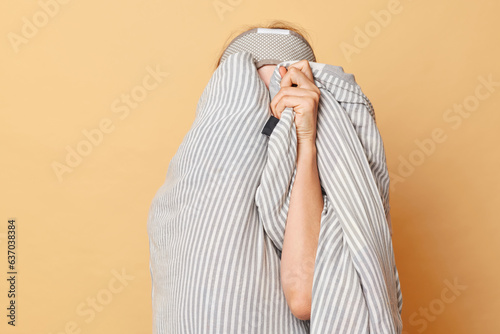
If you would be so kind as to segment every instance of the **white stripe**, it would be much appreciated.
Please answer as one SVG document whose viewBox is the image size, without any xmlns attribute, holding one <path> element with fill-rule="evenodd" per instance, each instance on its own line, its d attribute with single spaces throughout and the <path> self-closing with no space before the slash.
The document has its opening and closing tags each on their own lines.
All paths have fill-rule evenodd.
<svg viewBox="0 0 500 334">
<path fill-rule="evenodd" d="M 264 33 L 281 34 L 290 34 L 290 30 L 284 29 L 279 29 L 261 28 L 257 28 L 257 33 Z"/>
</svg>

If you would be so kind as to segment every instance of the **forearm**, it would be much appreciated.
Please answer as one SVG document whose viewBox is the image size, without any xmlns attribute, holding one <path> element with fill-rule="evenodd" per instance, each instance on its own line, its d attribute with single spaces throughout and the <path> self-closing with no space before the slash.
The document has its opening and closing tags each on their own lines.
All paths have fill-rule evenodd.
<svg viewBox="0 0 500 334">
<path fill-rule="evenodd" d="M 285 296 L 290 307 L 295 316 L 302 320 L 308 320 L 310 315 L 314 267 L 320 229 L 321 214 L 323 209 L 323 199 L 317 166 L 316 149 L 315 142 L 303 144 L 299 144 L 297 155 L 297 169 L 291 195 L 285 231 L 281 259 L 281 280 Z"/>
</svg>

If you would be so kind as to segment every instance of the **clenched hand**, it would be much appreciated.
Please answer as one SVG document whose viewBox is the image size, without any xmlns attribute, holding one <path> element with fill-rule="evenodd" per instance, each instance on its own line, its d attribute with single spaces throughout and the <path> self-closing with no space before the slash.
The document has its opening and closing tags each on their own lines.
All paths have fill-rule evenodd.
<svg viewBox="0 0 500 334">
<path fill-rule="evenodd" d="M 305 144 L 315 143 L 316 139 L 317 110 L 319 105 L 320 89 L 315 85 L 313 75 L 308 60 L 305 59 L 288 66 L 288 70 L 284 67 L 279 68 L 280 74 L 282 78 L 279 91 L 273 98 L 270 104 L 272 115 L 280 120 L 281 114 L 286 107 L 292 107 L 295 112 L 295 121 L 298 145 Z"/>
</svg>

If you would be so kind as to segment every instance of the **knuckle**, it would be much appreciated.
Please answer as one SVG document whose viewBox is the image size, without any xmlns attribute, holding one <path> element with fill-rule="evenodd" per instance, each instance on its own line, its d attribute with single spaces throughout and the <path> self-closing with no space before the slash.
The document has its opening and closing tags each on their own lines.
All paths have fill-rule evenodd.
<svg viewBox="0 0 500 334">
<path fill-rule="evenodd" d="M 313 90 L 311 90 L 310 93 L 309 98 L 310 96 L 312 100 L 317 100 L 319 97 L 319 95 L 317 91 Z"/>
<path fill-rule="evenodd" d="M 309 100 L 309 103 L 310 107 L 314 107 L 316 104 L 316 99 L 313 97 L 312 96 Z"/>
</svg>

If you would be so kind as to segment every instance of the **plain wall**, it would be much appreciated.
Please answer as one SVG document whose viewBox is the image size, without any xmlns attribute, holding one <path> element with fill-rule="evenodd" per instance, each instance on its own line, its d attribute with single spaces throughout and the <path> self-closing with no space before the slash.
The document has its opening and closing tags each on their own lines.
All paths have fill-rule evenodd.
<svg viewBox="0 0 500 334">
<path fill-rule="evenodd" d="M 499 240 L 499 139 L 500 65 L 498 1 L 276 1 L 70 1 L 42 0 L 38 1 L 9 1 L 0 3 L 0 125 L 1 157 L 0 232 L 2 271 L 0 287 L 1 319 L 0 332 L 21 334 L 48 333 L 151 333 L 151 284 L 146 221 L 152 198 L 165 179 L 168 164 L 193 121 L 196 104 L 211 75 L 219 52 L 230 33 L 246 24 L 266 23 L 278 18 L 297 23 L 309 32 L 318 62 L 341 66 L 354 76 L 374 106 L 379 129 L 383 137 L 391 179 L 391 198 L 394 249 L 402 286 L 405 333 L 500 333 Z M 17 220 L 17 327 L 7 326 L 7 225 L 10 218 Z M 71 154 L 74 149 L 85 153 L 79 159 Z M 156 70 L 156 80 L 147 77 Z M 93 144 L 84 134 L 93 134 Z M 133 94 L 130 104 L 124 99 Z"/>
</svg>

